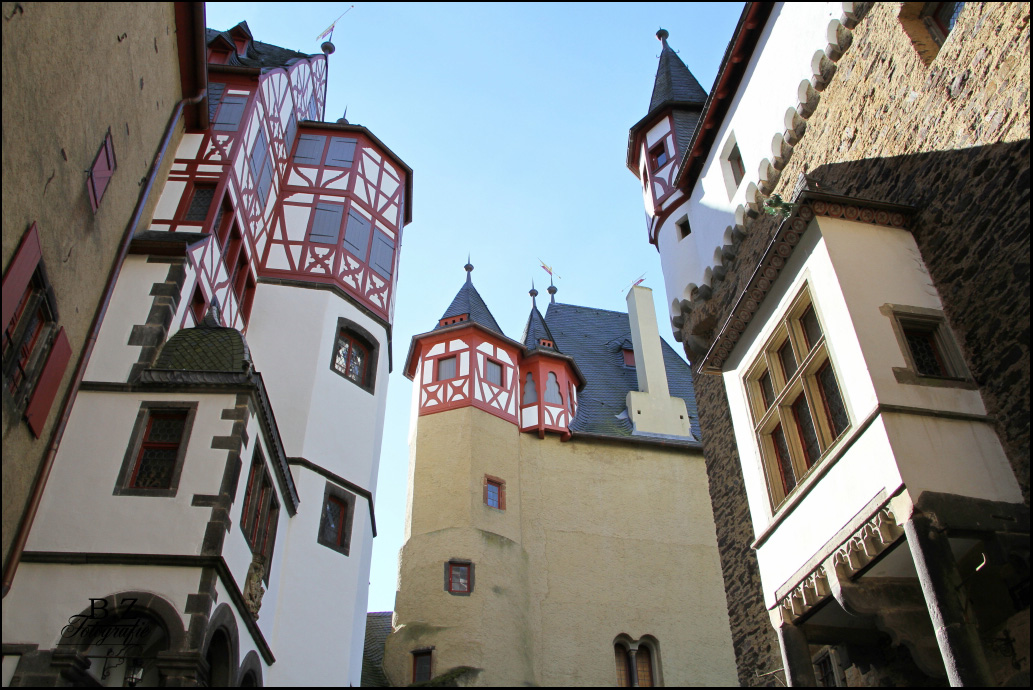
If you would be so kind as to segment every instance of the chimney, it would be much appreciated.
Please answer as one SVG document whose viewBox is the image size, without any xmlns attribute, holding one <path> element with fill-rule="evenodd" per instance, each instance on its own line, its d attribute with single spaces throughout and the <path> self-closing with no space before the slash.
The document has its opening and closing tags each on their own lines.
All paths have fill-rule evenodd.
<svg viewBox="0 0 1033 690">
<path fill-rule="evenodd" d="M 641 286 L 633 286 L 627 296 L 628 313 L 633 344 L 639 391 L 629 391 L 626 399 L 629 417 L 633 423 L 635 435 L 661 436 L 692 440 L 689 418 L 684 400 L 670 396 L 651 290 Z"/>
</svg>

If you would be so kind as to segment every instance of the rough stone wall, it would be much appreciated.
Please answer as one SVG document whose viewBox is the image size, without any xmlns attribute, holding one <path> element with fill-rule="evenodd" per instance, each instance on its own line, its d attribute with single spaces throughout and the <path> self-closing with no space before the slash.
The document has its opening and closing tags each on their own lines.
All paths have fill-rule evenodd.
<svg viewBox="0 0 1033 690">
<path fill-rule="evenodd" d="M 936 57 L 927 66 L 898 19 L 901 3 L 878 3 L 844 24 L 838 46 L 828 45 L 821 75 L 815 75 L 810 99 L 796 108 L 804 120 L 786 139 L 794 142 L 767 180 L 757 180 L 759 189 L 791 199 L 801 172 L 823 191 L 913 206 L 918 212 L 913 233 L 944 304 L 946 315 L 1029 504 L 1029 3 L 966 4 L 952 33 Z M 718 376 L 696 375 L 696 391 L 741 683 L 757 684 L 754 673 L 779 668 L 778 648 L 760 597 L 760 584 L 750 544 L 753 537 L 723 382 Z M 763 199 L 758 197 L 737 236 L 741 238 L 723 280 L 715 280 L 709 298 L 698 297 L 685 313 L 681 335 L 691 362 L 698 363 L 752 273 L 778 224 L 778 218 L 758 213 Z"/>
</svg>

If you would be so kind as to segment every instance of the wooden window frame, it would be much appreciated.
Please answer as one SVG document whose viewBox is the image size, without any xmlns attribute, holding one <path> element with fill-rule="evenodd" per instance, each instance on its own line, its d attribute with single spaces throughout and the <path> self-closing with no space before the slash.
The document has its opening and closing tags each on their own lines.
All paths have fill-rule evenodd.
<svg viewBox="0 0 1033 690">
<path fill-rule="evenodd" d="M 484 380 L 491 385 L 506 389 L 506 367 L 501 362 L 490 357 L 485 357 L 485 375 Z M 499 378 L 499 384 L 492 381 L 488 374 L 490 365 L 498 366 Z"/>
<path fill-rule="evenodd" d="M 332 348 L 329 366 L 333 372 L 371 394 L 375 391 L 377 367 L 379 355 L 379 343 L 367 330 L 351 320 L 340 317 L 338 321 Z M 342 337 L 347 339 L 351 343 L 357 344 L 366 350 L 364 371 L 360 380 L 354 379 L 345 372 L 340 371 L 337 366 L 337 355 Z"/>
<path fill-rule="evenodd" d="M 827 455 L 830 448 L 845 435 L 852 423 L 826 340 L 827 331 L 806 283 L 794 299 L 784 315 L 779 318 L 774 331 L 746 375 L 744 382 L 755 434 L 757 439 L 773 511 L 777 511 Z M 837 433 L 828 401 L 818 377 L 827 366 L 831 369 L 846 418 L 846 425 Z M 817 457 L 809 457 L 806 448 L 804 427 L 795 405 L 802 397 L 806 404 L 818 446 Z M 821 335 L 811 344 L 802 320 L 808 310 L 812 309 Z M 796 363 L 795 371 L 787 374 L 783 362 L 784 347 L 788 349 Z M 768 401 L 762 380 L 765 376 L 769 377 L 774 397 Z M 789 458 L 784 457 L 775 436 L 780 428 Z M 785 477 L 786 469 L 791 469 L 793 477 Z"/>
<path fill-rule="evenodd" d="M 460 378 L 458 364 L 458 356 L 454 354 L 448 356 L 436 358 L 434 361 L 434 382 L 455 380 L 455 379 Z M 455 362 L 455 374 L 448 378 L 441 378 L 441 363 L 452 358 Z"/>
<path fill-rule="evenodd" d="M 198 405 L 197 401 L 142 401 L 114 488 L 113 495 L 122 496 L 176 497 L 178 488 L 185 462 Z M 167 488 L 143 488 L 134 486 L 135 477 L 141 457 L 147 443 L 147 435 L 152 417 L 166 415 L 173 413 L 185 414 L 184 425 L 171 475 L 170 483 Z"/>
<path fill-rule="evenodd" d="M 648 153 L 651 173 L 657 171 L 669 163 L 670 163 L 672 158 L 668 154 L 666 144 L 666 136 L 649 148 Z"/>
<path fill-rule="evenodd" d="M 208 219 L 212 212 L 213 207 L 217 212 L 221 205 L 217 204 L 218 200 L 216 196 L 218 186 L 216 182 L 193 182 L 190 193 L 184 201 L 182 216 L 183 221 L 194 223 L 200 222 L 203 228 L 207 226 Z M 195 204 L 198 200 L 198 193 L 204 191 L 211 191 L 211 197 L 208 202 L 204 207 L 204 214 L 202 218 L 191 217 L 193 213 L 200 210 L 200 208 L 195 208 Z"/>
<path fill-rule="evenodd" d="M 239 523 L 240 529 L 253 556 L 265 558 L 264 581 L 268 584 L 277 531 L 280 505 L 275 486 L 260 447 L 256 445 L 252 456 Z"/>
<path fill-rule="evenodd" d="M 47 276 L 37 224 L 32 222 L 9 261 L 3 276 L 3 305 L 2 392 L 5 424 L 16 424 L 19 416 L 23 416 L 33 435 L 39 439 L 42 435 L 71 358 L 71 346 L 64 328 L 59 326 L 56 298 Z"/>
<path fill-rule="evenodd" d="M 474 562 L 464 559 L 451 559 L 444 563 L 444 590 L 454 596 L 470 596 L 474 589 Z M 467 587 L 466 591 L 454 589 L 452 576 L 453 568 L 461 568 L 463 567 L 467 568 Z"/>
<path fill-rule="evenodd" d="M 412 667 L 412 683 L 427 682 L 433 678 L 433 647 L 414 650 L 411 653 L 413 658 Z M 420 677 L 419 668 L 419 661 L 426 658 L 426 678 Z"/>
<path fill-rule="evenodd" d="M 942 311 L 934 309 L 891 304 L 886 304 L 879 308 L 881 312 L 889 317 L 893 331 L 905 363 L 905 367 L 893 367 L 893 373 L 898 383 L 913 385 L 926 385 L 936 387 L 950 387 L 972 389 L 976 388 L 960 350 L 952 334 Z M 921 373 L 907 337 L 909 333 L 922 333 L 928 337 L 941 368 L 941 374 Z"/>
<path fill-rule="evenodd" d="M 733 182 L 737 190 L 746 176 L 745 167 L 740 150 L 736 142 L 734 143 L 726 159 L 731 173 Z"/>
<path fill-rule="evenodd" d="M 350 542 L 353 529 L 356 495 L 334 484 L 327 482 L 325 488 L 317 539 L 318 543 L 346 556 L 350 556 Z M 325 534 L 326 518 L 326 509 L 332 502 L 342 507 L 342 519 L 334 539 L 328 539 Z"/>
<path fill-rule="evenodd" d="M 500 478 L 490 475 L 484 474 L 482 496 L 484 505 L 493 510 L 506 511 L 506 482 Z M 492 486 L 497 490 L 496 498 L 498 505 L 492 506 L 490 500 Z"/>
<path fill-rule="evenodd" d="M 647 635 L 638 640 L 634 640 L 622 633 L 615 639 L 613 644 L 616 676 L 616 683 L 618 687 L 654 687 L 663 685 L 658 642 L 653 636 Z M 645 668 L 649 675 L 647 680 L 640 673 L 643 669 L 642 660 L 648 657 L 648 663 Z M 645 651 L 645 655 L 640 654 Z"/>
</svg>

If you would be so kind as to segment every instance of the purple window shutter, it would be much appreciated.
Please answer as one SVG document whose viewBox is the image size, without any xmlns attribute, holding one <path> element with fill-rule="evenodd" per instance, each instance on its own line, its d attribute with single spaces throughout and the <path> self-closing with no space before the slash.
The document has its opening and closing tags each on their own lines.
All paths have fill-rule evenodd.
<svg viewBox="0 0 1033 690">
<path fill-rule="evenodd" d="M 357 139 L 337 137 L 332 137 L 326 159 L 326 165 L 330 166 L 345 167 L 351 167 L 353 163 Z"/>
<path fill-rule="evenodd" d="M 392 274 L 394 253 L 394 243 L 383 233 L 379 230 L 375 229 L 373 233 L 373 242 L 370 260 L 370 266 L 376 273 L 385 278 L 390 279 Z"/>
<path fill-rule="evenodd" d="M 351 210 L 348 215 L 348 219 L 345 234 L 345 246 L 348 251 L 361 260 L 365 262 L 370 239 L 370 231 L 371 225 L 370 221 L 356 211 Z"/>
<path fill-rule="evenodd" d="M 298 142 L 294 157 L 295 164 L 314 165 L 319 165 L 321 161 L 324 146 L 326 138 L 324 136 L 303 134 L 298 137 Z"/>
<path fill-rule="evenodd" d="M 247 97 L 237 96 L 224 96 L 214 124 L 212 128 L 215 130 L 226 131 L 236 131 L 243 116 L 247 103 Z"/>
<path fill-rule="evenodd" d="M 71 348 L 63 326 L 57 334 L 25 413 L 25 417 L 33 433 L 37 438 L 41 436 L 62 379 L 71 357 Z"/>
<path fill-rule="evenodd" d="M 316 242 L 326 244 L 337 244 L 340 234 L 344 211 L 343 204 L 319 202 L 315 209 L 312 227 L 308 238 L 309 242 Z"/>
<path fill-rule="evenodd" d="M 90 196 L 91 208 L 95 213 L 98 209 L 106 189 L 116 167 L 112 138 L 109 130 L 89 172 L 87 185 Z"/>
</svg>

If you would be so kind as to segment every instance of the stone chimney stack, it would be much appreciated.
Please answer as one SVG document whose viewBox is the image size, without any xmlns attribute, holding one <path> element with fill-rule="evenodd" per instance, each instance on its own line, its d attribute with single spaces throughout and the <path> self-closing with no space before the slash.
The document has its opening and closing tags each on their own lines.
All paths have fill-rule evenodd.
<svg viewBox="0 0 1033 690">
<path fill-rule="evenodd" d="M 628 311 L 639 391 L 629 391 L 626 399 L 629 417 L 633 423 L 635 435 L 669 436 L 684 439 L 692 439 L 689 419 L 684 400 L 670 395 L 651 289 L 640 286 L 633 286 L 627 296 Z"/>
</svg>

